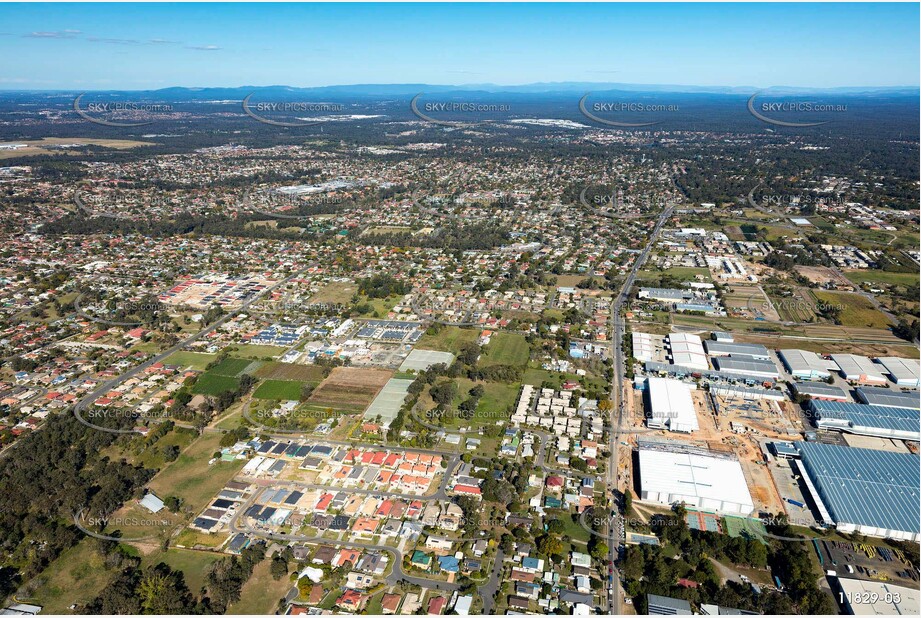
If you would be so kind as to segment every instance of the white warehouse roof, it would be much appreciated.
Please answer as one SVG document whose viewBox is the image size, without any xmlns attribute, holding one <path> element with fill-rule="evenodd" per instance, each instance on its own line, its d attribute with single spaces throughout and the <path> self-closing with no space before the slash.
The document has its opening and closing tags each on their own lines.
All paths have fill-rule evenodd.
<svg viewBox="0 0 921 618">
<path fill-rule="evenodd" d="M 846 380 L 865 383 L 877 383 L 882 384 L 886 383 L 886 379 L 883 374 L 884 370 L 882 366 L 875 363 L 867 357 L 858 355 L 848 354 L 832 354 L 831 358 L 838 366 L 842 375 Z"/>
<path fill-rule="evenodd" d="M 689 506 L 729 513 L 747 515 L 754 511 L 754 504 L 740 464 L 737 460 L 675 450 L 640 448 L 639 452 L 641 499 L 666 504 L 682 502 Z"/>
<path fill-rule="evenodd" d="M 918 360 L 914 360 L 895 357 L 882 357 L 878 359 L 885 368 L 895 383 L 900 385 L 918 387 L 919 385 L 919 374 L 921 374 L 921 364 Z"/>
<path fill-rule="evenodd" d="M 649 377 L 648 384 L 650 410 L 649 427 L 667 429 L 673 431 L 690 433 L 699 429 L 698 421 L 691 394 L 691 387 L 687 384 L 678 380 L 655 377 Z"/>
<path fill-rule="evenodd" d="M 673 364 L 696 369 L 707 370 L 709 369 L 707 358 L 701 339 L 696 335 L 681 333 L 669 334 L 669 345 L 671 350 L 672 360 Z"/>
</svg>

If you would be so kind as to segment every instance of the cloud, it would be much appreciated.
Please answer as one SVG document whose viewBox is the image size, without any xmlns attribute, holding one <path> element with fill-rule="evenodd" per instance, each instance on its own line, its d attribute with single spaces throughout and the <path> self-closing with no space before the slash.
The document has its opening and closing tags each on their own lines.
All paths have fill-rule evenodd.
<svg viewBox="0 0 921 618">
<path fill-rule="evenodd" d="M 140 43 L 139 41 L 131 39 L 106 38 L 94 37 L 90 37 L 86 40 L 94 42 L 123 45 L 136 45 Z"/>
<path fill-rule="evenodd" d="M 186 46 L 187 49 L 195 50 L 200 51 L 214 51 L 222 49 L 221 47 L 214 45 L 196 45 L 194 46 Z"/>
<path fill-rule="evenodd" d="M 36 31 L 23 36 L 29 38 L 52 39 L 72 39 L 83 33 L 78 30 L 62 30 L 60 31 Z"/>
<path fill-rule="evenodd" d="M 157 38 L 147 40 L 148 44 L 159 45 L 171 45 L 180 44 L 180 41 L 175 41 Z"/>
</svg>

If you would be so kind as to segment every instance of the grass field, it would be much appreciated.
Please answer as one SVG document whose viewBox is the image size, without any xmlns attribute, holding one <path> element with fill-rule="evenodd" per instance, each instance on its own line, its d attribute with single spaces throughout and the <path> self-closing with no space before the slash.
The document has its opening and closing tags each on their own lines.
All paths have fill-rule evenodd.
<svg viewBox="0 0 921 618">
<path fill-rule="evenodd" d="M 279 580 L 273 579 L 270 572 L 271 559 L 267 558 L 255 566 L 249 579 L 242 588 L 239 601 L 229 606 L 227 613 L 233 615 L 273 615 L 278 606 L 279 599 L 283 598 L 293 585 L 287 576 L 283 577 Z"/>
<path fill-rule="evenodd" d="M 839 317 L 842 326 L 848 326 L 874 328 L 889 328 L 888 319 L 871 304 L 869 300 L 861 295 L 846 293 L 823 291 L 813 291 L 813 293 L 820 302 L 830 305 L 842 307 Z"/>
<path fill-rule="evenodd" d="M 172 495 L 179 497 L 194 512 L 200 511 L 205 505 L 242 467 L 244 462 L 240 461 L 226 462 L 219 461 L 209 466 L 208 462 L 213 453 L 220 450 L 219 443 L 222 435 L 218 433 L 205 433 L 173 462 L 154 477 L 149 484 L 150 489 L 162 498 Z"/>
<path fill-rule="evenodd" d="M 449 415 L 445 417 L 442 424 L 446 427 L 477 426 L 492 425 L 499 421 L 508 420 L 509 416 L 508 410 L 516 401 L 520 388 L 518 384 L 506 384 L 495 382 L 475 382 L 465 378 L 455 379 L 458 387 L 457 393 L 451 405 L 453 410 L 457 410 L 460 403 L 469 397 L 469 390 L 478 384 L 484 388 L 485 392 L 478 404 L 473 417 L 468 419 L 457 415 Z M 422 400 L 424 406 L 431 409 L 435 405 L 426 391 Z"/>
<path fill-rule="evenodd" d="M 275 358 L 282 354 L 287 349 L 280 346 L 246 344 L 235 345 L 234 355 L 240 357 L 252 359 Z"/>
<path fill-rule="evenodd" d="M 262 399 L 281 400 L 299 400 L 303 383 L 295 381 L 275 380 L 267 380 L 261 383 L 253 394 L 254 398 Z"/>
<path fill-rule="evenodd" d="M 176 548 L 170 548 L 166 552 L 158 551 L 142 558 L 142 566 L 153 566 L 162 562 L 166 564 L 175 570 L 183 571 L 185 581 L 190 591 L 197 595 L 205 582 L 208 567 L 215 562 L 223 557 L 222 554 Z"/>
<path fill-rule="evenodd" d="M 919 277 L 918 273 L 904 273 L 888 272 L 880 270 L 874 270 L 866 269 L 854 271 L 845 272 L 845 276 L 854 283 L 859 285 L 865 282 L 874 283 L 880 283 L 905 287 L 918 284 L 919 282 Z"/>
<path fill-rule="evenodd" d="M 466 343 L 477 341 L 479 331 L 474 329 L 469 329 L 452 326 L 442 327 L 437 334 L 433 335 L 425 334 L 420 339 L 416 347 L 420 349 L 424 349 L 446 351 L 457 354 L 462 346 Z"/>
<path fill-rule="evenodd" d="M 40 576 L 42 583 L 31 597 L 21 599 L 25 602 L 41 605 L 45 614 L 67 614 L 73 611 L 69 609 L 71 604 L 85 604 L 91 602 L 114 577 L 116 573 L 105 570 L 103 559 L 95 549 L 96 543 L 93 539 L 86 538 L 75 546 L 63 552 Z"/>
<path fill-rule="evenodd" d="M 238 377 L 252 362 L 251 360 L 231 357 L 227 357 L 218 364 L 209 370 L 209 372 L 217 375 L 233 377 Z"/>
<path fill-rule="evenodd" d="M 492 336 L 490 342 L 486 347 L 486 352 L 480 360 L 480 364 L 487 365 L 499 364 L 523 366 L 528 363 L 530 356 L 529 346 L 524 336 L 517 333 L 496 332 Z"/>
<path fill-rule="evenodd" d="M 192 390 L 194 394 L 216 395 L 227 390 L 236 390 L 239 386 L 239 381 L 237 378 L 216 374 L 209 371 L 199 377 Z"/>
<path fill-rule="evenodd" d="M 204 371 L 207 365 L 216 358 L 216 354 L 209 354 L 184 351 L 178 351 L 168 357 L 164 360 L 164 364 L 173 364 L 178 365 L 183 368 L 190 368 L 195 370 Z"/>
</svg>

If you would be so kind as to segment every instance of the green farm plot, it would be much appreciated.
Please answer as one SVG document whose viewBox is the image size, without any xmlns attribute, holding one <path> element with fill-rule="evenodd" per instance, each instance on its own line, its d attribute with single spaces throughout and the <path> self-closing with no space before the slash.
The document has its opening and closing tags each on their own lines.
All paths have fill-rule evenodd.
<svg viewBox="0 0 921 618">
<path fill-rule="evenodd" d="M 253 394 L 254 398 L 262 399 L 281 400 L 299 400 L 301 396 L 301 391 L 303 383 L 295 381 L 279 380 L 265 380 L 256 390 Z"/>
<path fill-rule="evenodd" d="M 216 358 L 216 354 L 211 354 L 183 351 L 178 351 L 166 358 L 163 362 L 169 365 L 178 365 L 184 369 L 189 368 L 200 371 L 204 371 L 208 364 Z"/>
<path fill-rule="evenodd" d="M 498 364 L 522 366 L 527 364 L 530 354 L 528 343 L 523 335 L 516 333 L 497 332 L 492 335 L 490 342 L 486 347 L 486 352 L 480 360 L 483 365 L 491 365 Z"/>
<path fill-rule="evenodd" d="M 239 386 L 239 381 L 237 378 L 223 375 L 219 375 L 208 372 L 199 377 L 194 386 L 192 392 L 197 394 L 216 395 L 229 390 L 236 390 Z"/>
</svg>

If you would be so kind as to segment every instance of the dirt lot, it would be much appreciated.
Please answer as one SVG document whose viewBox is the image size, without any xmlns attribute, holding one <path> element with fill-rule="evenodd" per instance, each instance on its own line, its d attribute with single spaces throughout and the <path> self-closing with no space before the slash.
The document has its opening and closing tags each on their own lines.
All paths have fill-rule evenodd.
<svg viewBox="0 0 921 618">
<path fill-rule="evenodd" d="M 820 266 L 796 266 L 795 270 L 802 275 L 811 281 L 820 285 L 823 285 L 830 282 L 836 284 L 839 288 L 844 290 L 853 289 L 853 283 L 846 278 L 838 275 L 828 267 Z"/>
</svg>

